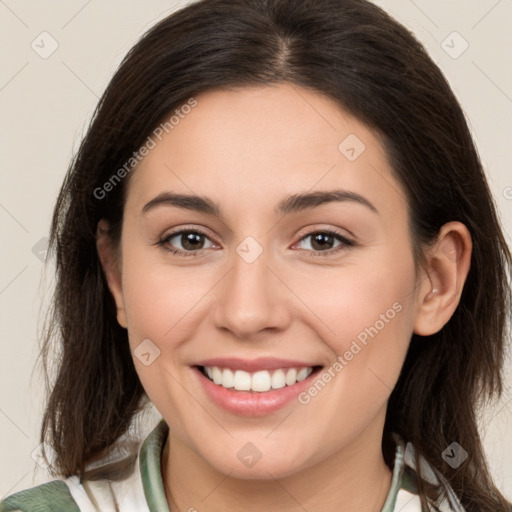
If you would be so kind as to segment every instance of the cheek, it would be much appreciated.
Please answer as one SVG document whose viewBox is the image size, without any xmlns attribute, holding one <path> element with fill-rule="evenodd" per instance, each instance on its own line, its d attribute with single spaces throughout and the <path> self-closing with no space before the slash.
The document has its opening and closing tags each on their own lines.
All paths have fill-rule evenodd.
<svg viewBox="0 0 512 512">
<path fill-rule="evenodd" d="M 411 309 L 407 292 L 411 283 L 406 272 L 398 279 L 388 279 L 379 272 L 358 275 L 357 287 L 348 278 L 343 280 L 347 286 L 332 294 L 330 302 L 326 296 L 322 296 L 322 319 L 336 334 L 325 335 L 324 342 L 331 348 L 333 353 L 331 365 L 323 369 L 318 378 L 299 398 L 305 413 L 303 425 L 309 425 L 316 435 L 323 440 L 315 457 L 325 456 L 341 444 L 347 443 L 371 425 L 376 416 L 383 410 L 400 374 L 411 336 Z M 322 418 L 320 426 L 316 420 L 317 415 Z"/>
<path fill-rule="evenodd" d="M 378 257 L 373 255 L 371 264 L 362 264 L 344 269 L 316 281 L 316 288 L 310 288 L 307 303 L 314 304 L 315 328 L 322 333 L 323 340 L 333 351 L 330 375 L 324 375 L 328 387 L 354 411 L 374 406 L 379 408 L 385 402 L 397 380 L 407 351 L 413 330 L 414 270 L 412 255 L 399 261 L 393 259 L 393 254 L 384 252 Z M 306 285 L 301 291 L 306 294 Z M 361 410 L 361 418 L 366 415 Z"/>
<path fill-rule="evenodd" d="M 294 290 L 298 296 L 302 298 L 311 311 L 310 315 L 316 330 L 321 332 L 324 340 L 340 355 L 349 350 L 353 341 L 358 340 L 363 347 L 368 340 L 377 339 L 387 340 L 386 343 L 397 344 L 407 338 L 408 326 L 412 326 L 410 317 L 411 303 L 413 301 L 414 271 L 412 260 L 392 262 L 392 258 L 388 258 L 384 255 L 373 256 L 367 265 L 361 262 L 327 272 L 317 272 L 313 275 L 297 278 Z"/>
<path fill-rule="evenodd" d="M 194 309 L 206 295 L 211 287 L 208 283 L 207 276 L 201 277 L 201 270 L 193 267 L 173 267 L 162 262 L 161 258 L 157 261 L 144 250 L 134 251 L 123 264 L 123 293 L 130 329 L 134 340 L 148 338 L 153 340 L 157 344 L 163 344 L 165 338 L 165 345 L 161 349 L 171 346 L 177 337 L 172 334 L 181 330 L 194 316 Z"/>
<path fill-rule="evenodd" d="M 166 411 L 180 411 L 184 414 L 187 406 L 192 407 L 188 400 L 188 396 L 179 392 L 181 386 L 175 386 L 176 381 L 183 381 L 182 369 L 178 361 L 181 345 L 186 344 L 197 320 L 197 309 L 201 304 L 200 298 L 207 293 L 208 288 L 195 270 L 183 268 L 173 268 L 161 262 L 157 263 L 148 256 L 148 252 L 132 250 L 123 262 L 123 293 L 128 322 L 129 341 L 137 373 L 144 388 L 151 401 L 163 415 Z M 167 419 L 172 423 L 174 433 L 187 436 L 182 423 Z M 144 359 L 144 354 L 151 354 Z"/>
</svg>

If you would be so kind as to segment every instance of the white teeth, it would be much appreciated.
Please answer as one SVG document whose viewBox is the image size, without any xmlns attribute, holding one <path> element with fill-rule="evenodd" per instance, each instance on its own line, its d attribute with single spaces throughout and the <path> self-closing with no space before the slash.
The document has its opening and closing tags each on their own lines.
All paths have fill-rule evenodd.
<svg viewBox="0 0 512 512">
<path fill-rule="evenodd" d="M 234 387 L 234 375 L 232 371 L 232 370 L 226 368 L 226 369 L 223 370 L 222 375 L 222 380 L 221 384 L 226 388 L 230 388 Z"/>
<path fill-rule="evenodd" d="M 251 384 L 251 390 L 259 392 L 263 392 L 267 391 L 271 389 L 271 377 L 268 371 L 258 371 L 252 375 Z"/>
<path fill-rule="evenodd" d="M 284 372 L 282 369 L 278 369 L 273 373 L 272 378 L 271 385 L 273 389 L 279 389 L 285 386 L 286 385 Z"/>
<path fill-rule="evenodd" d="M 222 373 L 218 367 L 213 367 L 212 370 L 213 375 L 212 376 L 213 380 L 215 384 L 221 384 L 222 382 Z"/>
<path fill-rule="evenodd" d="M 296 381 L 297 374 L 297 370 L 294 368 L 289 368 L 287 372 L 285 377 L 285 381 L 288 386 L 293 385 Z"/>
<path fill-rule="evenodd" d="M 279 389 L 285 387 L 286 385 L 290 386 L 307 378 L 313 371 L 313 367 L 278 369 L 271 372 L 263 370 L 252 373 L 241 370 L 234 371 L 228 368 L 221 369 L 215 366 L 213 367 L 204 367 L 206 374 L 215 384 L 220 385 L 226 388 L 233 388 L 239 391 L 243 391 L 266 392 L 272 389 Z"/>
<path fill-rule="evenodd" d="M 297 376 L 296 379 L 298 383 L 308 377 L 309 373 L 308 374 L 309 369 L 307 368 L 302 368 L 297 372 Z"/>
<path fill-rule="evenodd" d="M 241 391 L 243 390 L 248 392 L 251 388 L 251 376 L 249 373 L 242 370 L 236 370 L 234 376 L 234 389 Z"/>
</svg>

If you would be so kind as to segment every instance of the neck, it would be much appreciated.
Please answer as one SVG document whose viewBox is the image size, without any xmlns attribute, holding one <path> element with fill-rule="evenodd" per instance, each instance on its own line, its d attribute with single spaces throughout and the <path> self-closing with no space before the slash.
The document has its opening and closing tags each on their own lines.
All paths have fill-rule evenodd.
<svg viewBox="0 0 512 512">
<path fill-rule="evenodd" d="M 216 470 L 195 452 L 170 433 L 162 454 L 162 471 L 170 512 L 202 511 L 217 512 L 242 509 L 248 512 L 262 511 L 275 512 L 284 510 L 298 512 L 381 512 L 391 484 L 392 472 L 383 459 L 381 444 L 382 437 L 370 432 L 355 439 L 347 446 L 318 463 L 286 477 L 274 479 L 269 473 L 269 479 L 260 480 L 233 478 Z"/>
</svg>

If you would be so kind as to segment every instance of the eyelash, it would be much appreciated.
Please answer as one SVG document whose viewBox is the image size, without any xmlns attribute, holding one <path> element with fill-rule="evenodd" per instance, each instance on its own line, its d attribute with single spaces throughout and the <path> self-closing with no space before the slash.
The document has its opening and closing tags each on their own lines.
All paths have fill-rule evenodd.
<svg viewBox="0 0 512 512">
<path fill-rule="evenodd" d="M 315 234 L 325 234 L 330 235 L 342 242 L 342 244 L 336 248 L 323 251 L 317 251 L 305 249 L 300 249 L 300 251 L 305 251 L 309 256 L 314 257 L 326 256 L 328 257 L 348 248 L 355 246 L 355 242 L 349 239 L 332 229 L 321 229 L 323 230 L 311 231 L 300 238 L 299 242 Z M 172 249 L 167 246 L 169 240 L 180 234 L 187 233 L 192 233 L 201 235 L 210 238 L 206 234 L 199 230 L 193 229 L 185 229 L 168 234 L 156 243 L 165 250 L 175 255 L 187 257 L 198 257 L 204 249 L 200 249 L 196 251 L 184 251 L 180 249 Z"/>
</svg>

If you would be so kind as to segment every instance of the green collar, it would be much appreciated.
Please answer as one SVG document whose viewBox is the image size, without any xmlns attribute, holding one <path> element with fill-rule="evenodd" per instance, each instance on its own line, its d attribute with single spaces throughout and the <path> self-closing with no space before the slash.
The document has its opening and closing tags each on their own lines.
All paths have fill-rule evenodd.
<svg viewBox="0 0 512 512">
<path fill-rule="evenodd" d="M 169 432 L 169 428 L 163 418 L 145 440 L 140 449 L 140 469 L 143 488 L 145 496 L 150 512 L 170 512 L 165 493 L 161 470 L 161 455 Z"/>
<path fill-rule="evenodd" d="M 140 454 L 140 469 L 143 488 L 150 512 L 169 512 L 167 500 L 164 489 L 161 470 L 161 455 L 170 429 L 163 418 L 145 440 L 141 447 Z M 404 463 L 405 444 L 402 440 L 396 437 L 396 449 L 391 486 L 386 499 L 382 512 L 394 512 L 398 491 L 402 488 L 415 493 L 415 488 L 413 474 Z"/>
</svg>

